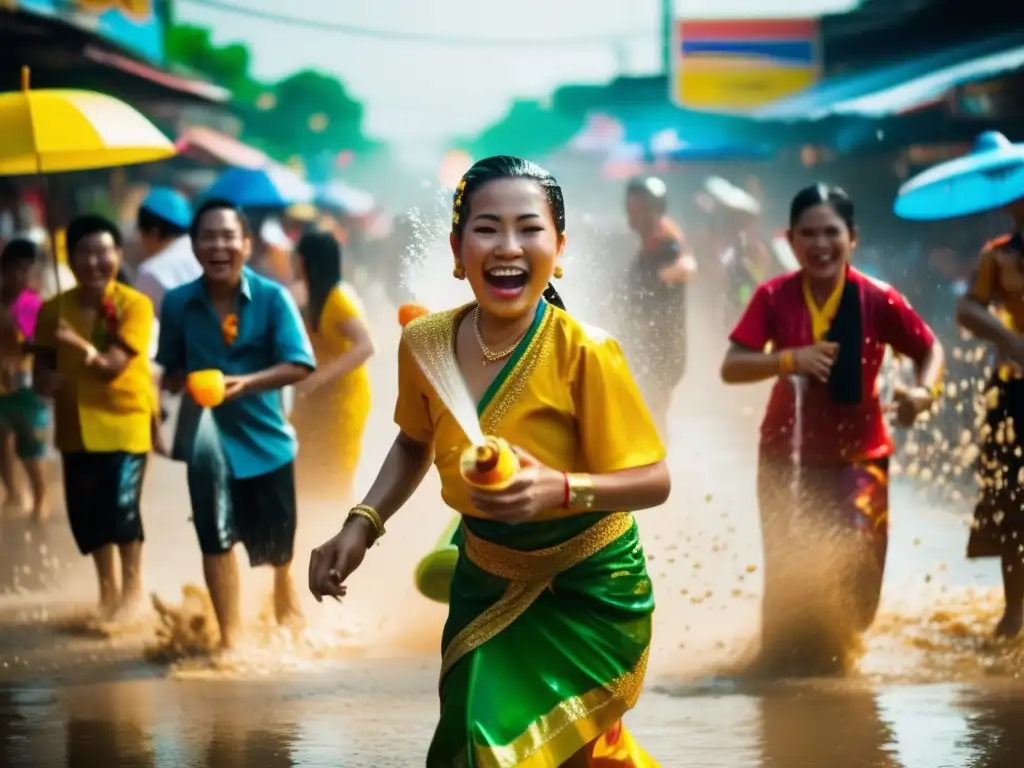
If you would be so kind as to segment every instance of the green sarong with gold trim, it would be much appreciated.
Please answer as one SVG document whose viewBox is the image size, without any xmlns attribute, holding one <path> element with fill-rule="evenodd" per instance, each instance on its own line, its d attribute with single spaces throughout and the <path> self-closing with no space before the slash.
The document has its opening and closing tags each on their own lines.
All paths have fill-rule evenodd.
<svg viewBox="0 0 1024 768">
<path fill-rule="evenodd" d="M 653 592 L 632 515 L 595 513 L 549 522 L 514 525 L 464 518 L 457 564 L 451 587 L 451 608 L 442 639 L 441 718 L 427 758 L 427 766 L 478 766 L 489 768 L 528 766 L 554 768 L 611 729 L 635 703 L 642 687 L 651 635 Z"/>
</svg>

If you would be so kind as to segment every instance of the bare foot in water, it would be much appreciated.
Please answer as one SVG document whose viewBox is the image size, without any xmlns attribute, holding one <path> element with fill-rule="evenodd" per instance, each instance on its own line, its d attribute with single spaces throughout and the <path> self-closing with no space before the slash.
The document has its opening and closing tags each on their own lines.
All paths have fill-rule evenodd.
<svg viewBox="0 0 1024 768">
<path fill-rule="evenodd" d="M 7 496 L 0 507 L 0 514 L 6 518 L 18 518 L 24 515 L 28 508 L 27 500 L 22 493 L 15 493 Z"/>
<path fill-rule="evenodd" d="M 305 619 L 299 601 L 298 594 L 289 571 L 279 570 L 275 575 L 274 600 L 275 618 L 279 626 L 298 631 L 305 628 Z"/>
<path fill-rule="evenodd" d="M 120 600 L 116 596 L 102 599 L 97 610 L 97 617 L 100 622 L 104 623 L 108 623 L 114 620 L 114 618 L 121 606 Z"/>
<path fill-rule="evenodd" d="M 1009 639 L 1016 639 L 1024 628 L 1024 608 L 1012 610 L 1008 607 L 996 627 L 995 634 L 996 638 Z"/>
<path fill-rule="evenodd" d="M 109 618 L 109 622 L 125 625 L 130 624 L 134 624 L 145 618 L 148 612 L 146 603 L 139 597 L 134 598 L 125 598 Z"/>
<path fill-rule="evenodd" d="M 31 515 L 33 523 L 37 525 L 44 525 L 50 520 L 50 509 L 48 503 L 44 500 L 39 502 L 33 507 Z"/>
</svg>

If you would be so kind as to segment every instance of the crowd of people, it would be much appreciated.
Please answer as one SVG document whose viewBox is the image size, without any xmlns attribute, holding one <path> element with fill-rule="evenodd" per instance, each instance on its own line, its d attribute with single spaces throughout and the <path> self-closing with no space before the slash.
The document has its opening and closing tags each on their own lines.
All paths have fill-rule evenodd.
<svg viewBox="0 0 1024 768">
<path fill-rule="evenodd" d="M 654 765 L 621 723 L 640 695 L 650 647 L 653 592 L 633 512 L 665 504 L 672 483 L 665 459 L 671 397 L 687 370 L 687 290 L 708 280 L 732 329 L 720 376 L 727 385 L 775 379 L 764 417 L 756 478 L 765 557 L 762 639 L 766 669 L 805 674 L 834 670 L 848 641 L 871 626 L 878 606 L 887 548 L 890 435 L 885 412 L 907 428 L 939 400 L 946 355 L 941 340 L 897 289 L 865 275 L 851 264 L 859 236 L 853 201 L 840 189 L 814 184 L 792 198 L 784 257 L 774 242 L 756 238 L 757 206 L 719 183 L 708 186 L 718 204 L 734 209 L 708 263 L 668 217 L 667 186 L 655 177 L 636 178 L 625 189 L 625 213 L 637 243 L 624 280 L 630 297 L 617 308 L 614 336 L 578 321 L 555 288 L 566 243 L 566 204 L 556 179 L 532 162 L 503 156 L 480 161 L 464 175 L 455 192 L 450 234 L 454 276 L 472 287 L 473 303 L 416 317 L 404 327 L 399 349 L 396 437 L 374 481 L 334 536 L 310 554 L 307 585 L 317 600 L 344 597 L 349 579 L 434 464 L 456 521 L 444 538 L 443 590 L 422 586 L 425 595 L 450 604 L 442 639 L 441 715 L 426 764 L 454 765 L 470 751 L 488 765 Z M 336 500 L 356 500 L 353 480 L 372 392 L 365 364 L 376 350 L 359 298 L 341 276 L 341 245 L 333 233 L 311 229 L 297 243 L 294 287 L 251 268 L 253 232 L 245 212 L 228 200 L 208 200 L 195 209 L 175 191 L 157 188 L 143 202 L 136 221 L 146 257 L 129 284 L 122 267 L 124 239 L 117 225 L 97 215 L 80 216 L 66 227 L 66 250 L 75 285 L 44 300 L 36 244 L 15 238 L 0 254 L 0 428 L 30 479 L 30 512 L 42 525 L 50 507 L 42 472 L 48 432 L 60 456 L 66 513 L 79 551 L 95 561 L 102 618 L 116 622 L 138 611 L 142 598 L 143 480 L 152 453 L 186 463 L 189 500 L 208 587 L 226 653 L 242 642 L 237 544 L 246 550 L 250 565 L 274 568 L 275 617 L 282 626 L 301 626 L 302 616 L 292 571 L 300 491 L 327 476 L 316 491 Z M 994 347 L 1001 361 L 981 442 L 983 487 L 968 555 L 1001 558 L 1007 602 L 997 634 L 1016 637 L 1024 623 L 1019 437 L 1011 428 L 1020 408 L 1024 282 L 1019 265 L 1024 208 L 1011 206 L 1016 234 L 988 245 L 966 290 L 948 306 L 961 326 Z M 459 458 L 469 439 L 420 363 L 427 358 L 462 374 L 485 432 L 512 444 L 520 468 L 507 483 L 481 488 L 465 482 Z M 913 363 L 913 381 L 883 403 L 877 381 L 888 347 Z M 210 408 L 193 396 L 194 376 L 212 371 L 223 377 L 221 398 Z M 173 444 L 163 445 L 163 424 L 177 404 Z"/>
</svg>

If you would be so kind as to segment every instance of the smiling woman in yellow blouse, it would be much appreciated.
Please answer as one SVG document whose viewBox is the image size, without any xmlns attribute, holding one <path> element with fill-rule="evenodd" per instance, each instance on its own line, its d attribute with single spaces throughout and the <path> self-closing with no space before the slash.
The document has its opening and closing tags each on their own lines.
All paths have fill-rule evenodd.
<svg viewBox="0 0 1024 768">
<path fill-rule="evenodd" d="M 441 717 L 427 755 L 426 766 L 655 766 L 620 723 L 640 694 L 650 646 L 653 593 L 632 511 L 661 505 L 668 496 L 670 483 L 662 443 L 617 342 L 598 329 L 586 327 L 564 311 L 548 280 L 562 272 L 558 264 L 565 244 L 565 212 L 561 189 L 549 173 L 527 161 L 505 156 L 482 160 L 467 172 L 456 192 L 451 239 L 457 279 L 468 279 L 477 301 L 464 307 L 419 318 L 405 327 L 399 353 L 399 393 L 395 416 L 400 432 L 364 502 L 352 509 L 340 532 L 311 555 L 310 588 L 316 597 L 344 595 L 347 580 L 391 518 L 416 490 L 433 460 L 441 477 L 443 499 L 462 516 L 441 665 Z M 484 433 L 505 439 L 516 448 L 522 468 L 502 490 L 472 489 L 460 474 L 460 457 L 470 442 L 415 361 L 428 358 L 460 372 L 477 404 Z"/>
</svg>

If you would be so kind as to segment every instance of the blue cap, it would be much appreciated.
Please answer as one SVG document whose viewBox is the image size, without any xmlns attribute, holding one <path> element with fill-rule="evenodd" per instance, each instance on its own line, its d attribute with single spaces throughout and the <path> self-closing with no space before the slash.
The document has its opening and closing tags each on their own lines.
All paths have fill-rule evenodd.
<svg viewBox="0 0 1024 768">
<path fill-rule="evenodd" d="M 167 222 L 181 229 L 188 229 L 192 219 L 192 209 L 190 203 L 182 194 L 171 188 L 165 187 L 154 187 L 149 193 L 142 203 L 141 208 Z"/>
</svg>

